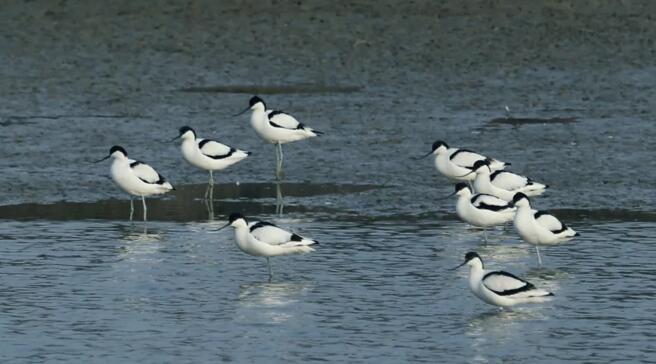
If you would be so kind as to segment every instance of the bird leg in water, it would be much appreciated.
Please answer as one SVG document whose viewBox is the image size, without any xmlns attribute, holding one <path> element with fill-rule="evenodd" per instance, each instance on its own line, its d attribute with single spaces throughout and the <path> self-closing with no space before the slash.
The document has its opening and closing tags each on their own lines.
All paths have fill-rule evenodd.
<svg viewBox="0 0 656 364">
<path fill-rule="evenodd" d="M 535 246 L 538 259 L 538 263 L 540 267 L 542 266 L 542 262 L 539 250 L 538 245 Z"/>
<path fill-rule="evenodd" d="M 214 220 L 214 211 L 213 190 L 214 186 L 208 186 L 208 190 L 206 193 L 206 198 L 204 202 L 208 212 L 208 220 Z"/>
<path fill-rule="evenodd" d="M 133 220 L 134 206 L 133 202 L 133 198 L 134 197 L 130 196 L 130 208 L 131 206 L 130 212 L 130 216 L 129 220 L 131 221 Z"/>
<path fill-rule="evenodd" d="M 213 198 L 213 190 L 214 184 L 213 173 L 210 169 L 209 174 L 208 187 L 207 187 L 204 198 L 207 200 Z"/>
<path fill-rule="evenodd" d="M 143 197 L 142 195 L 143 212 L 143 220 L 144 222 L 147 221 L 147 209 L 145 199 L 144 195 Z"/>
<path fill-rule="evenodd" d="M 283 214 L 284 203 L 282 193 L 281 187 L 280 183 L 276 183 L 276 213 L 280 216 L 284 215 Z"/>
<path fill-rule="evenodd" d="M 283 155 L 281 143 L 277 143 L 276 146 L 276 177 L 279 182 L 282 178 L 282 177 Z"/>
</svg>

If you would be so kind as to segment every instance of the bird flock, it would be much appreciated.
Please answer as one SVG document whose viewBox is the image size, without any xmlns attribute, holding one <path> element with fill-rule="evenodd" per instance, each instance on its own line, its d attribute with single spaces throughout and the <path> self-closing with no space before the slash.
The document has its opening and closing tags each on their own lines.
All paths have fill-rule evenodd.
<svg viewBox="0 0 656 364">
<path fill-rule="evenodd" d="M 456 181 L 455 190 L 449 197 L 457 194 L 456 214 L 464 222 L 484 230 L 484 241 L 488 243 L 487 228 L 506 224 L 512 221 L 517 232 L 523 241 L 535 246 L 539 265 L 543 264 L 538 246 L 556 244 L 580 235 L 549 213 L 532 209 L 529 197 L 540 196 L 548 186 L 507 170 L 509 163 L 465 149 L 449 147 L 443 140 L 433 142 L 431 151 L 420 158 L 433 155 L 436 169 L 449 180 Z M 227 224 L 219 229 L 230 226 L 234 227 L 235 241 L 238 248 L 248 255 L 266 258 L 270 280 L 273 275 L 269 257 L 312 252 L 319 243 L 315 240 L 304 237 L 265 221 L 250 221 L 239 212 L 230 215 Z M 469 265 L 469 286 L 474 295 L 486 303 L 502 307 L 531 302 L 542 302 L 554 295 L 522 279 L 504 271 L 486 271 L 481 257 L 475 252 L 469 252 L 460 266 Z M 265 141 L 275 145 L 276 153 L 275 177 L 279 182 L 283 177 L 283 158 L 282 144 L 316 137 L 324 133 L 306 126 L 285 112 L 268 109 L 264 101 L 258 96 L 252 96 L 247 107 L 235 117 L 251 110 L 250 124 L 258 135 Z M 129 158 L 125 148 L 115 145 L 110 148 L 108 155 L 94 163 L 112 158 L 110 170 L 111 177 L 118 186 L 130 195 L 130 221 L 134 213 L 134 197 L 141 197 L 143 208 L 143 220 L 147 221 L 146 197 L 165 193 L 174 190 L 173 186 L 151 166 L 141 161 Z M 200 138 L 191 126 L 184 126 L 178 129 L 178 135 L 169 141 L 181 140 L 180 148 L 183 158 L 191 165 L 208 172 L 209 176 L 205 199 L 211 199 L 214 183 L 213 172 L 223 170 L 249 157 L 251 153 L 211 139 Z"/>
<path fill-rule="evenodd" d="M 571 239 L 579 234 L 549 213 L 532 209 L 529 196 L 540 196 L 549 186 L 534 181 L 527 177 L 505 170 L 510 164 L 466 149 L 450 148 L 444 141 L 435 141 L 432 146 L 432 150 L 422 157 L 434 155 L 436 169 L 448 179 L 457 181 L 454 192 L 450 196 L 457 195 L 456 212 L 459 218 L 470 225 L 484 229 L 484 239 L 487 244 L 487 228 L 506 224 L 512 221 L 515 229 L 523 241 L 535 246 L 539 265 L 543 264 L 539 250 L 539 245 L 554 245 Z M 553 293 L 537 288 L 532 284 L 505 271 L 486 271 L 481 257 L 475 252 L 470 252 L 465 255 L 465 260 L 459 267 L 465 265 L 469 266 L 469 286 L 474 295 L 486 303 L 502 307 L 506 307 L 521 303 L 542 302 L 551 298 Z"/>
</svg>

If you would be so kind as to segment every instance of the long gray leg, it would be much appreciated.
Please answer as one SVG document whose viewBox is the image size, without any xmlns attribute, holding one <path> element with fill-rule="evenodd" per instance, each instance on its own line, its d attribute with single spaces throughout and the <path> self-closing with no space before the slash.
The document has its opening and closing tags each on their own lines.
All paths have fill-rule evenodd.
<svg viewBox="0 0 656 364">
<path fill-rule="evenodd" d="M 147 221 L 147 209 L 145 199 L 144 195 L 143 197 L 142 195 L 143 212 L 143 218 L 144 222 Z"/>
<path fill-rule="evenodd" d="M 542 266 L 542 262 L 539 250 L 538 245 L 535 246 L 536 250 L 538 259 L 539 266 Z"/>
<path fill-rule="evenodd" d="M 280 143 L 276 143 L 276 176 L 277 180 L 281 180 L 282 170 L 282 165 L 283 159 L 282 148 Z"/>
<path fill-rule="evenodd" d="M 280 154 L 280 165 L 281 171 L 282 169 L 284 158 L 282 147 L 282 144 L 280 143 L 278 143 L 278 146 Z"/>
<path fill-rule="evenodd" d="M 130 221 L 134 220 L 133 219 L 134 207 L 133 198 L 134 197 L 130 196 L 130 208 L 131 206 L 130 213 Z"/>
<path fill-rule="evenodd" d="M 276 213 L 281 216 L 282 216 L 283 212 L 284 204 L 280 182 L 276 183 Z"/>
<path fill-rule="evenodd" d="M 488 229 L 484 228 L 484 240 L 486 245 L 488 243 L 487 234 L 487 230 Z"/>
</svg>

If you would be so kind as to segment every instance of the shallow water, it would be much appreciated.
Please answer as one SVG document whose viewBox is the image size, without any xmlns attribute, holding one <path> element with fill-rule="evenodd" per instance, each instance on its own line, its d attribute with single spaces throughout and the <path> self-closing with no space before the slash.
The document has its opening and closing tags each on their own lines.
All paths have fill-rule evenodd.
<svg viewBox="0 0 656 364">
<path fill-rule="evenodd" d="M 352 362 L 656 362 L 654 288 L 656 238 L 653 157 L 656 146 L 652 39 L 656 38 L 651 1 L 608 4 L 568 1 L 488 3 L 426 2 L 333 5 L 322 0 L 288 3 L 169 1 L 155 9 L 145 1 L 79 4 L 12 0 L 2 5 L 0 44 L 0 171 L 0 360 L 10 362 Z M 552 186 L 534 205 L 553 212 L 583 235 L 568 243 L 543 249 L 544 268 L 537 269 L 534 248 L 521 242 L 511 226 L 495 229 L 483 245 L 483 233 L 460 222 L 454 214 L 454 199 L 440 199 L 454 188 L 435 171 L 431 158 L 416 160 L 438 139 L 513 163 L 512 169 Z M 264 260 L 244 255 L 234 245 L 231 229 L 218 230 L 232 211 L 272 221 L 321 241 L 316 253 L 273 259 L 274 278 L 269 283 Z M 506 269 L 556 293 L 554 301 L 502 311 L 478 301 L 468 290 L 465 270 L 451 271 L 471 249 L 479 252 L 490 269 Z M 303 122 L 326 133 L 321 138 L 285 145 L 285 183 L 273 184 L 274 147 L 261 143 L 244 117 L 230 117 L 244 108 L 251 93 L 259 93 L 270 106 L 291 112 Z M 132 156 L 152 164 L 177 187 L 174 193 L 148 200 L 148 224 L 141 223 L 141 202 L 135 201 L 135 222 L 129 222 L 129 200 L 108 178 L 109 163 L 93 164 L 114 144 L 122 144 Z M 209 136 L 254 153 L 246 161 L 216 175 L 213 205 L 202 201 L 207 175 L 183 163 L 176 144 L 164 143 L 186 124 Z M 279 216 L 278 187 L 285 205 Z"/>
<path fill-rule="evenodd" d="M 2 288 L 0 326 L 4 328 L 2 359 L 14 361 L 74 361 L 78 360 L 159 362 L 171 360 L 198 361 L 277 362 L 321 360 L 358 362 L 436 361 L 497 362 L 502 360 L 534 362 L 616 360 L 645 360 L 653 358 L 654 297 L 653 270 L 648 268 L 656 248 L 644 242 L 653 239 L 653 223 L 635 222 L 576 223 L 583 236 L 573 243 L 543 249 L 546 268 L 537 269 L 533 248 L 519 242 L 510 228 L 491 232 L 488 245 L 481 244 L 481 233 L 454 222 L 447 224 L 424 219 L 407 222 L 361 219 L 337 220 L 321 215 L 292 214 L 281 219 L 264 216 L 320 240 L 321 246 L 314 254 L 273 259 L 274 279 L 268 282 L 265 261 L 243 255 L 234 245 L 231 230 L 216 231 L 223 221 L 149 222 L 145 233 L 142 224 L 116 220 L 85 220 L 62 222 L 45 220 L 7 221 L 0 223 Z M 507 268 L 556 293 L 553 302 L 502 311 L 477 301 L 468 291 L 465 271 L 450 271 L 468 250 L 475 250 L 488 259 L 489 268 Z"/>
</svg>

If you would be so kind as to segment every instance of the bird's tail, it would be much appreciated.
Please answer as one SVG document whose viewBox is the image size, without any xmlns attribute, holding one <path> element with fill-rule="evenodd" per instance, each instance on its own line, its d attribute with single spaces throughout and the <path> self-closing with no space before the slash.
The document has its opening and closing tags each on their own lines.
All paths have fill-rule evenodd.
<svg viewBox="0 0 656 364">
<path fill-rule="evenodd" d="M 315 251 L 314 245 L 315 246 L 320 244 L 316 241 L 311 239 L 301 238 L 301 240 L 293 241 L 281 245 L 282 247 L 289 248 L 291 254 L 296 253 L 307 253 Z"/>
<path fill-rule="evenodd" d="M 576 236 L 580 236 L 580 234 L 571 228 L 568 227 L 565 231 L 564 233 L 566 237 L 571 238 L 575 237 Z"/>
<path fill-rule="evenodd" d="M 312 246 L 308 245 L 301 245 L 287 246 L 287 244 L 284 245 L 286 246 L 285 253 L 288 254 L 297 254 L 302 253 L 300 254 L 309 253 L 315 251 L 315 250 Z"/>
<path fill-rule="evenodd" d="M 547 185 L 531 181 L 525 186 L 525 187 L 520 190 L 528 196 L 537 196 L 543 193 L 549 186 Z"/>
<path fill-rule="evenodd" d="M 159 185 L 163 191 L 162 193 L 168 192 L 169 191 L 174 190 L 174 188 L 169 182 L 165 182 Z"/>
<path fill-rule="evenodd" d="M 552 299 L 555 295 L 552 293 L 543 289 L 533 289 L 513 298 L 524 303 L 538 303 L 548 301 Z"/>
<path fill-rule="evenodd" d="M 251 152 L 242 150 L 238 150 L 232 155 L 234 156 L 241 160 L 251 155 L 253 153 Z"/>
<path fill-rule="evenodd" d="M 308 135 L 312 137 L 316 137 L 324 134 L 324 133 L 318 130 L 317 130 L 310 128 L 306 128 L 304 129 Z"/>
<path fill-rule="evenodd" d="M 506 167 L 511 165 L 511 163 L 507 163 L 496 159 L 492 159 L 489 166 L 493 171 L 498 170 L 502 170 Z"/>
</svg>

